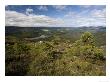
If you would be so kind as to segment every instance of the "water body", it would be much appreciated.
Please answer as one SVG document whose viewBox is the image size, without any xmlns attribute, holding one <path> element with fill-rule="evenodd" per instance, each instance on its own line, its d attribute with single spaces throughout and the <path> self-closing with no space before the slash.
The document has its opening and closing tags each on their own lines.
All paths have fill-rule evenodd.
<svg viewBox="0 0 110 82">
<path fill-rule="evenodd" d="M 27 40 L 35 40 L 48 38 L 48 36 L 44 35 L 40 35 L 42 36 L 31 38 L 24 38 Z"/>
</svg>

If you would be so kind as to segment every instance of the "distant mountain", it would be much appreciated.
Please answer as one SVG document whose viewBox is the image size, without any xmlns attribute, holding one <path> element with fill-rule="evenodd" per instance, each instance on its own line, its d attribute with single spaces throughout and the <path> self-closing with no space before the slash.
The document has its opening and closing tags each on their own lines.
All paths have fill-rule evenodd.
<svg viewBox="0 0 110 82">
<path fill-rule="evenodd" d="M 59 37 L 63 40 L 63 39 L 67 39 L 71 41 L 74 41 L 80 38 L 81 34 L 85 32 L 85 31 L 89 31 L 90 32 L 94 34 L 92 35 L 94 35 L 97 42 L 96 44 L 101 45 L 99 44 L 104 45 L 105 45 L 106 35 L 106 27 L 101 26 L 95 27 L 90 26 L 92 27 L 79 27 L 75 28 L 67 27 L 53 27 L 55 28 L 51 27 L 22 27 L 10 26 L 6 26 L 5 29 L 5 33 L 6 37 L 9 36 L 13 36 L 17 38 L 22 39 L 34 41 L 43 40 L 52 40 L 54 36 L 58 36 Z"/>
</svg>

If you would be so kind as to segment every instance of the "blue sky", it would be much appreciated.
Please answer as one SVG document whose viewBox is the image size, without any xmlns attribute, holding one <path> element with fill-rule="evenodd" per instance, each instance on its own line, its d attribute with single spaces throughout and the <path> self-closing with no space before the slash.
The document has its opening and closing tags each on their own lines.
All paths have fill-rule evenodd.
<svg viewBox="0 0 110 82">
<path fill-rule="evenodd" d="M 102 5 L 9 5 L 5 7 L 5 12 L 6 26 L 30 26 L 28 27 L 33 26 L 31 27 L 39 26 L 56 27 L 72 27 L 89 26 L 105 26 L 106 24 L 106 6 Z"/>
</svg>

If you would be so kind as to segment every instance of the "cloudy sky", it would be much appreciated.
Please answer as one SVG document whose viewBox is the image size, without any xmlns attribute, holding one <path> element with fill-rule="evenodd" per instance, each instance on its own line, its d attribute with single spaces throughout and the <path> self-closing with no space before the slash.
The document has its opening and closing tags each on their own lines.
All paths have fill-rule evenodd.
<svg viewBox="0 0 110 82">
<path fill-rule="evenodd" d="M 35 27 L 39 26 L 52 27 L 72 27 L 89 26 L 105 26 L 106 24 L 106 6 L 102 5 L 9 5 L 5 7 L 5 22 L 6 20 L 5 25 L 8 26 L 18 26 Z"/>
</svg>

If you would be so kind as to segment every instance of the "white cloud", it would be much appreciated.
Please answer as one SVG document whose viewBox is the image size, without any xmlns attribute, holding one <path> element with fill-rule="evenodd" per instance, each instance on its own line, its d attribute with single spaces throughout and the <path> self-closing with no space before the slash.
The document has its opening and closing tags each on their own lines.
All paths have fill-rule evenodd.
<svg viewBox="0 0 110 82">
<path fill-rule="evenodd" d="M 6 20 L 6 26 L 28 26 L 26 27 L 31 26 L 29 27 L 34 26 L 57 26 L 55 27 L 60 26 L 68 27 L 70 26 L 74 27 L 83 26 L 102 26 L 100 25 L 105 26 L 106 24 L 106 10 L 104 9 L 100 10 L 98 9 L 94 9 L 90 11 L 88 10 L 83 11 L 79 12 L 68 12 L 67 15 L 66 13 L 64 17 L 60 18 L 55 18 L 44 15 L 36 15 L 32 13 L 34 11 L 30 9 L 26 9 L 26 12 L 31 12 L 27 14 L 29 15 L 25 15 L 25 14 L 14 11 L 6 11 L 5 15 L 6 17 L 5 16 Z"/>
<path fill-rule="evenodd" d="M 95 9 L 91 11 L 91 15 L 92 17 L 105 18 L 106 16 L 106 9 L 100 10 Z"/>
<path fill-rule="evenodd" d="M 54 8 L 58 10 L 63 10 L 67 8 L 67 6 L 65 5 L 53 5 L 53 9 Z"/>
<path fill-rule="evenodd" d="M 71 25 L 72 26 L 102 26 L 100 25 L 105 26 L 106 24 L 106 10 L 104 9 L 101 10 L 95 9 L 90 11 L 88 10 L 86 10 L 78 13 L 74 12 L 68 12 L 64 17 L 64 21 L 65 19 L 66 23 Z"/>
<path fill-rule="evenodd" d="M 82 17 L 83 12 L 78 13 L 76 12 L 68 12 L 65 16 L 64 14 L 64 18 L 68 19 L 72 19 L 80 17 Z"/>
<path fill-rule="evenodd" d="M 52 18 L 44 15 L 35 15 L 33 14 L 27 15 L 20 13 L 19 13 L 15 11 L 7 11 L 5 12 L 6 18 L 5 16 L 6 22 L 6 26 L 53 26 L 62 25 L 63 24 L 63 20 L 61 19 Z"/>
<path fill-rule="evenodd" d="M 38 9 L 41 10 L 47 11 L 48 10 L 47 6 L 41 5 L 43 6 L 39 6 Z"/>
<path fill-rule="evenodd" d="M 33 13 L 33 9 L 29 8 L 26 9 L 26 14 L 28 15 Z"/>
</svg>

